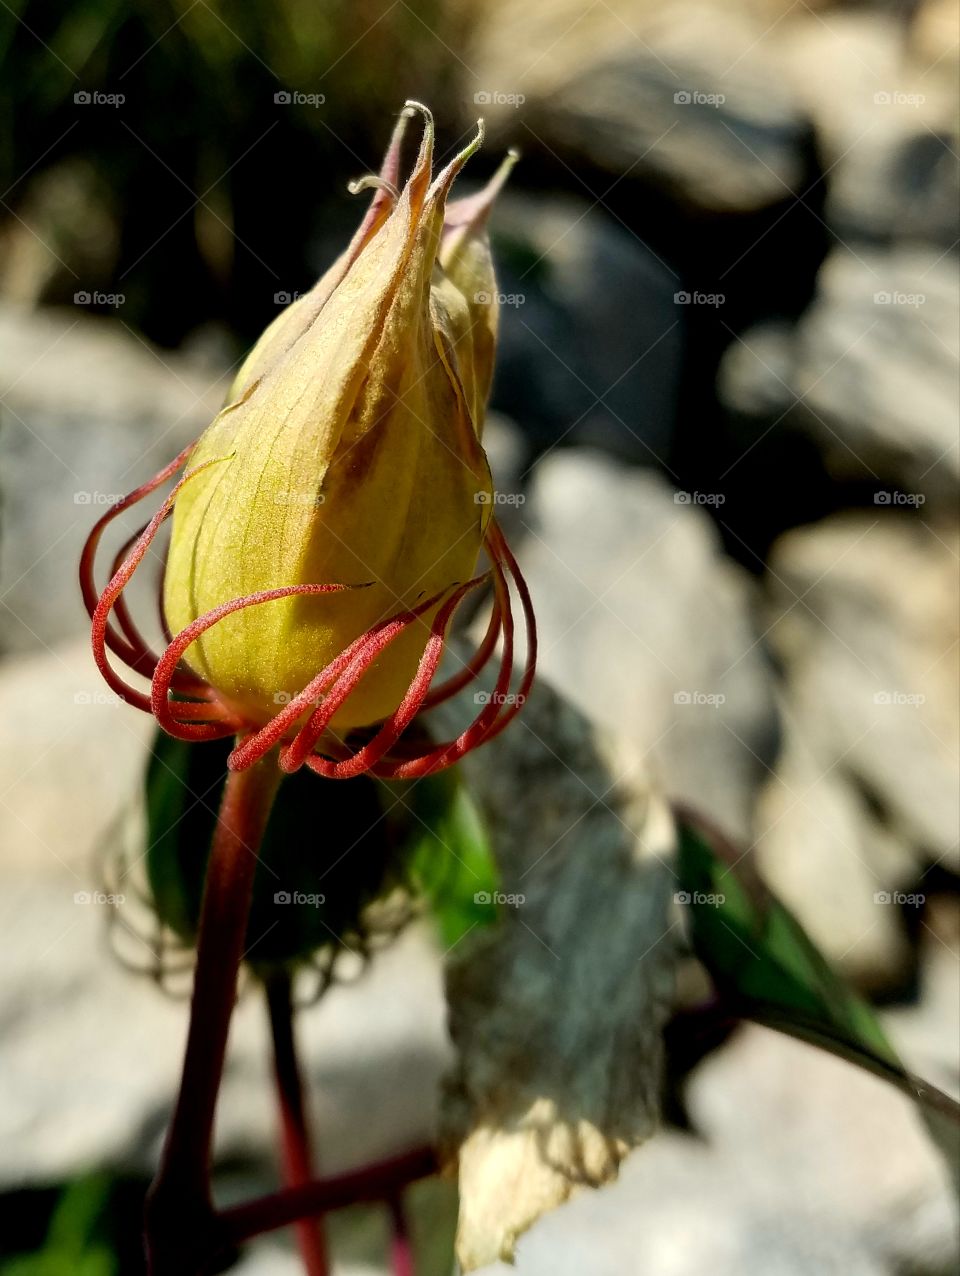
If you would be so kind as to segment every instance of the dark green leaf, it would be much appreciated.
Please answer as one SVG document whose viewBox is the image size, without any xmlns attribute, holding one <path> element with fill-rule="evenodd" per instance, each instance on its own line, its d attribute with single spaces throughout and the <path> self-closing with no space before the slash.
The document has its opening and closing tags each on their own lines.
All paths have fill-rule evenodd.
<svg viewBox="0 0 960 1276">
<path fill-rule="evenodd" d="M 476 807 L 456 767 L 414 782 L 396 782 L 382 785 L 392 819 L 399 819 L 405 875 L 412 888 L 426 899 L 444 945 L 450 948 L 477 925 L 488 925 L 497 918 L 496 898 L 499 877 L 490 843 Z"/>
<path fill-rule="evenodd" d="M 750 1019 L 815 1044 L 862 1066 L 898 1086 L 921 1104 L 927 1113 L 960 1121 L 960 1107 L 950 1098 L 905 1070 L 870 1006 L 829 965 L 792 913 L 763 885 L 742 855 L 702 818 L 686 811 L 678 813 L 680 888 L 691 917 L 693 944 L 728 1009 L 738 1017 Z"/>
</svg>

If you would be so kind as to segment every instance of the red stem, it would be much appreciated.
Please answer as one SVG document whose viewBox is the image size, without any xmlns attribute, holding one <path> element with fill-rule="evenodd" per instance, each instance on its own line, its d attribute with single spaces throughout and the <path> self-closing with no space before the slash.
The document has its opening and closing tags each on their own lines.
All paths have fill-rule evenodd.
<svg viewBox="0 0 960 1276">
<path fill-rule="evenodd" d="M 384 1161 L 236 1205 L 222 1211 L 218 1217 L 225 1242 L 236 1244 L 257 1235 L 289 1225 L 305 1215 L 319 1213 L 361 1203 L 377 1202 L 393 1196 L 411 1183 L 439 1172 L 437 1158 L 432 1146 L 416 1148 Z"/>
<path fill-rule="evenodd" d="M 147 1197 L 145 1224 L 149 1276 L 196 1276 L 218 1249 L 218 1229 L 210 1192 L 210 1169 L 215 1105 L 221 1081 L 239 968 L 242 959 L 259 846 L 281 775 L 273 755 L 244 772 L 228 775 L 207 868 L 199 928 L 193 993 L 181 1086 L 158 1171 Z"/>
<path fill-rule="evenodd" d="M 394 1276 L 414 1276 L 414 1256 L 401 1193 L 397 1192 L 388 1202 L 391 1218 L 392 1229 L 391 1242 L 391 1270 Z"/>
<path fill-rule="evenodd" d="M 295 1042 L 290 973 L 281 969 L 269 977 L 265 984 L 274 1053 L 274 1066 L 280 1110 L 284 1180 L 288 1187 L 301 1187 L 313 1180 L 311 1147 L 305 1114 L 303 1089 Z M 298 1244 L 307 1276 L 328 1276 L 329 1269 L 322 1223 L 317 1217 L 306 1217 L 295 1224 Z"/>
</svg>

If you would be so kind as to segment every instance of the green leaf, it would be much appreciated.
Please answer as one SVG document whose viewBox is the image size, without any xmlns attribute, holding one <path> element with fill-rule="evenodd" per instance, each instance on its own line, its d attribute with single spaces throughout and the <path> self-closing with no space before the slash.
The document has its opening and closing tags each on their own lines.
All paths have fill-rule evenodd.
<svg viewBox="0 0 960 1276">
<path fill-rule="evenodd" d="M 358 926 L 366 904 L 391 886 L 392 843 L 382 816 L 379 787 L 370 779 L 324 781 L 306 769 L 282 780 L 259 852 L 246 945 L 248 960 L 257 967 L 305 959 L 324 945 L 341 940 Z M 154 905 L 160 919 L 187 943 L 195 942 L 205 874 L 232 742 L 185 743 L 158 732 L 146 773 L 147 837 L 147 869 Z"/>
<path fill-rule="evenodd" d="M 247 937 L 248 959 L 254 967 L 297 961 L 359 929 L 362 911 L 376 898 L 399 884 L 424 897 L 446 947 L 451 947 L 470 930 L 495 920 L 498 876 L 486 831 L 456 768 L 415 781 L 384 783 L 365 778 L 327 782 L 305 769 L 284 779 L 277 794 L 260 851 Z M 186 743 L 157 732 L 145 778 L 147 825 L 146 867 L 154 906 L 161 921 L 187 943 L 195 943 L 207 863 L 232 742 Z"/>
<path fill-rule="evenodd" d="M 412 889 L 425 899 L 444 946 L 450 948 L 474 928 L 491 924 L 497 917 L 496 895 L 499 887 L 499 876 L 489 839 L 474 801 L 456 767 L 413 782 L 385 782 L 382 786 L 391 820 L 397 821 L 405 876 Z"/>
<path fill-rule="evenodd" d="M 8 1259 L 0 1268 L 1 1276 L 117 1276 L 117 1260 L 103 1237 L 104 1220 L 110 1203 L 112 1184 L 105 1176 L 96 1175 L 75 1180 L 65 1187 L 56 1204 L 42 1248 L 30 1254 L 24 1254 Z"/>
<path fill-rule="evenodd" d="M 870 1006 L 830 966 L 793 914 L 768 890 L 742 855 L 702 818 L 686 810 L 678 811 L 680 897 L 689 909 L 694 947 L 728 1009 L 735 1015 L 772 1027 L 846 1058 L 891 1082 L 917 1101 L 934 1121 L 938 1141 L 942 1141 L 943 1121 L 960 1122 L 960 1106 L 943 1093 L 905 1070 Z"/>
</svg>

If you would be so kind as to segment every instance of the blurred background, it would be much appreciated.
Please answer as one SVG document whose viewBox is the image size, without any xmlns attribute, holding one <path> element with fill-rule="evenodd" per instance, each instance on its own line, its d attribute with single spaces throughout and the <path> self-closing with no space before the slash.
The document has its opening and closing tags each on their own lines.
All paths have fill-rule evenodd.
<svg viewBox="0 0 960 1276">
<path fill-rule="evenodd" d="M 178 1061 L 184 1008 L 130 979 L 104 958 L 96 907 L 73 902 L 92 887 L 90 856 L 126 807 L 141 768 L 150 725 L 120 711 L 92 673 L 75 576 L 79 548 L 96 513 L 162 466 L 214 416 L 235 363 L 280 307 L 307 289 L 345 243 L 363 208 L 346 183 L 375 168 L 405 97 L 430 104 L 446 156 L 485 118 L 489 136 L 464 185 L 485 180 L 510 145 L 523 153 L 493 219 L 503 332 L 488 436 L 502 513 L 534 594 L 543 634 L 542 672 L 594 720 L 632 742 L 660 788 L 705 810 L 741 843 L 833 962 L 876 1002 L 910 1066 L 953 1094 L 958 1090 L 958 332 L 958 14 L 951 0 L 475 0 L 256 0 L 75 0 L 67 12 L 29 0 L 0 5 L 0 851 L 4 1052 L 0 1118 L 0 1272 L 137 1273 L 136 1201 L 155 1153 Z M 956 1270 L 956 1220 L 942 1168 L 902 1099 L 844 1065 L 758 1031 L 739 1034 L 695 1069 L 688 1084 L 692 1129 L 630 1159 L 618 1186 L 542 1222 L 520 1246 L 519 1272 L 746 1272 L 934 1275 Z M 436 1081 L 447 1061 L 438 952 L 411 931 L 356 991 L 331 994 L 317 1038 L 318 1126 L 332 1129 L 324 1164 L 357 1159 L 350 1107 L 368 1112 L 363 1149 L 389 1151 L 430 1126 Z M 223 1128 L 224 1165 L 241 1189 L 263 1174 L 273 1115 L 260 1093 L 258 1014 L 243 1006 Z M 364 1213 L 340 1223 L 350 1273 L 375 1272 L 380 1223 Z M 299 1270 L 283 1236 L 252 1247 L 236 1271 L 275 1276 Z M 450 1201 L 437 1191 L 434 1266 L 443 1273 Z"/>
</svg>

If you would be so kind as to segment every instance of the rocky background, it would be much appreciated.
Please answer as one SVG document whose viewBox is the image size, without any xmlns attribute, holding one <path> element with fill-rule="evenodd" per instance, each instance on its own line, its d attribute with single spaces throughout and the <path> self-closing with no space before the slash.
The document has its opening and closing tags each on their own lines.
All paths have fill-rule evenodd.
<svg viewBox="0 0 960 1276">
<path fill-rule="evenodd" d="M 401 99 L 420 96 L 433 107 L 448 148 L 484 114 L 490 141 L 470 177 L 483 178 L 509 144 L 523 153 L 494 220 L 503 333 L 489 434 L 501 512 L 537 602 L 544 678 L 640 759 L 655 790 L 698 806 L 728 830 L 843 972 L 876 1001 L 909 1066 L 952 1093 L 958 1091 L 958 534 L 957 9 L 943 0 L 838 2 L 773 0 L 489 0 L 439 4 L 215 5 L 79 2 L 65 21 L 35 3 L 3 12 L 0 238 L 0 912 L 3 916 L 0 1217 L 18 1222 L 16 1249 L 35 1243 L 46 1191 L 93 1165 L 138 1179 L 150 1170 L 176 1072 L 185 1012 L 104 957 L 101 908 L 73 900 L 95 889 L 93 857 L 130 805 L 150 725 L 111 702 L 88 658 L 74 566 L 92 517 L 193 439 L 217 409 L 230 367 L 265 323 L 330 260 L 358 214 L 345 181 L 374 167 Z M 520 1240 L 517 1270 L 527 1276 L 775 1272 L 931 1276 L 956 1270 L 956 1220 L 944 1167 L 902 1098 L 838 1061 L 758 1029 L 741 1031 L 694 1069 L 684 1088 L 687 1127 L 671 1126 L 626 1161 L 616 1185 L 575 1199 Z M 437 1081 L 449 1064 L 438 950 L 415 929 L 366 974 L 304 1017 L 324 1163 L 330 1169 L 398 1148 L 433 1128 Z M 259 1007 L 242 1004 L 220 1132 L 225 1174 L 238 1193 L 271 1176 Z M 346 1273 L 377 1272 L 378 1220 L 340 1221 Z M 282 1236 L 252 1247 L 236 1271 L 281 1276 L 298 1268 Z M 437 1236 L 450 1203 L 440 1188 L 423 1207 Z M 561 757 L 541 778 L 560 795 L 571 781 Z"/>
</svg>

